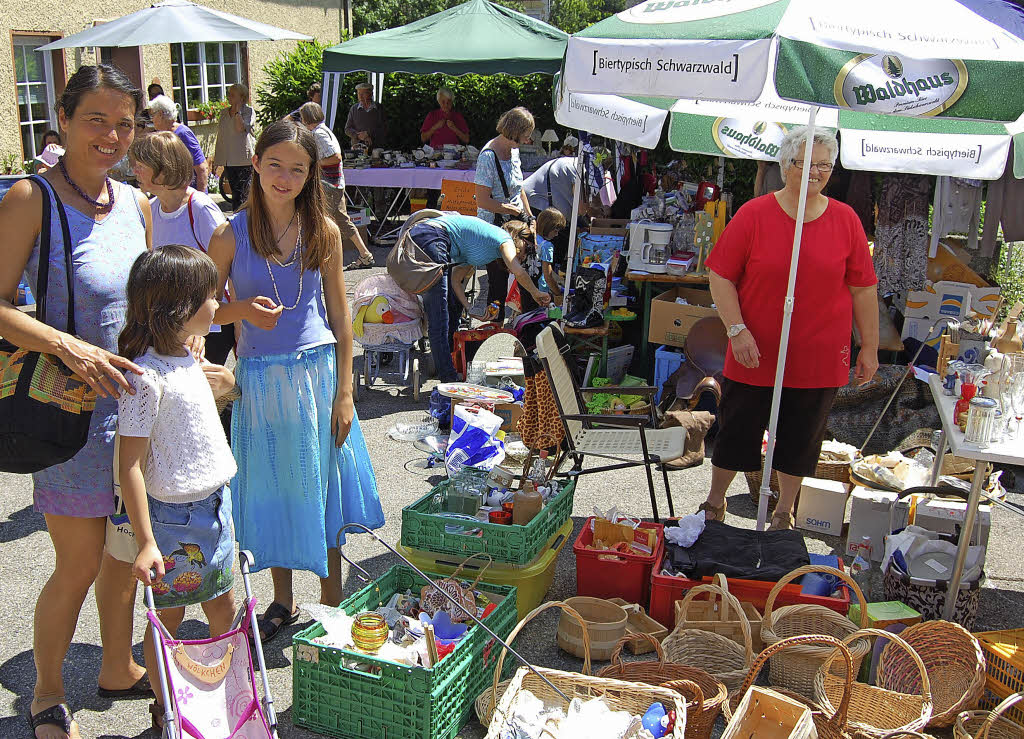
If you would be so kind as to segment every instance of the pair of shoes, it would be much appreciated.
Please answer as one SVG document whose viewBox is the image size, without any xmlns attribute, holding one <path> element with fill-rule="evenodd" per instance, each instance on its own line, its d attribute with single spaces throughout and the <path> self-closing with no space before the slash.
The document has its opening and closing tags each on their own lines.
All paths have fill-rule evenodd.
<svg viewBox="0 0 1024 739">
<path fill-rule="evenodd" d="M 705 520 L 712 520 L 720 522 L 724 522 L 726 510 L 727 510 L 727 501 L 723 501 L 722 506 L 713 506 L 705 501 L 698 508 L 698 512 L 703 511 L 705 512 Z"/>
<path fill-rule="evenodd" d="M 375 266 L 375 260 L 371 253 L 366 255 L 359 257 L 348 265 L 343 268 L 347 270 L 369 268 Z"/>
<path fill-rule="evenodd" d="M 37 729 L 42 726 L 52 725 L 62 730 L 66 734 L 70 736 L 72 725 L 74 718 L 69 706 L 65 702 L 61 702 L 36 714 L 28 713 L 27 719 L 31 730 L 34 736 Z"/>
<path fill-rule="evenodd" d="M 262 643 L 267 643 L 276 636 L 283 627 L 291 624 L 298 620 L 300 613 L 298 608 L 291 612 L 284 606 L 277 602 L 273 602 L 266 610 L 259 621 L 260 634 Z"/>
<path fill-rule="evenodd" d="M 792 530 L 794 527 L 794 517 L 792 513 L 786 512 L 780 512 L 776 511 L 773 515 L 767 531 L 773 531 Z"/>
<path fill-rule="evenodd" d="M 143 674 L 135 684 L 128 688 L 124 689 L 108 689 L 98 685 L 97 694 L 100 698 L 113 699 L 151 698 L 154 694 L 147 674 Z"/>
</svg>

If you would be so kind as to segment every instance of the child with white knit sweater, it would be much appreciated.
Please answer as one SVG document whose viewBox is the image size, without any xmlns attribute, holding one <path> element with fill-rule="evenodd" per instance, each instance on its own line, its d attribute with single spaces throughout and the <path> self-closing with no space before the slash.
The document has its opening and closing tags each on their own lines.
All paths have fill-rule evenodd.
<svg viewBox="0 0 1024 739">
<path fill-rule="evenodd" d="M 228 483 L 236 474 L 236 465 L 219 420 L 212 387 L 226 392 L 234 383 L 226 368 L 202 364 L 184 347 L 188 337 L 207 335 L 217 308 L 217 267 L 205 253 L 179 244 L 141 254 L 128 276 L 126 325 L 119 337 L 119 354 L 133 359 L 144 371 L 130 379 L 136 392 L 119 398 L 119 472 L 122 496 L 139 548 L 133 574 L 144 583 L 152 585 L 160 620 L 173 638 L 184 617 L 185 605 L 201 603 L 214 637 L 229 631 L 234 613 L 232 562 L 231 498 Z M 152 685 L 158 684 L 152 634 L 148 629 L 144 647 Z M 163 710 L 156 704 L 150 708 L 156 726 Z"/>
</svg>

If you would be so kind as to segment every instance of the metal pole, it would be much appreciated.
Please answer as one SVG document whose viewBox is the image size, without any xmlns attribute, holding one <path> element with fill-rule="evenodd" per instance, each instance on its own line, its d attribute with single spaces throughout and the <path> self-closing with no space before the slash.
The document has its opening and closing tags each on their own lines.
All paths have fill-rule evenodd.
<svg viewBox="0 0 1024 739">
<path fill-rule="evenodd" d="M 572 276 L 575 253 L 578 217 L 582 190 L 585 186 L 583 174 L 583 146 L 581 141 L 578 145 L 576 160 L 576 180 L 574 190 L 571 217 L 569 227 L 569 238 L 566 277 L 563 294 L 562 315 L 563 321 L 568 311 L 570 293 L 572 289 Z"/>
<path fill-rule="evenodd" d="M 981 493 L 989 463 L 978 460 L 976 464 L 966 508 L 965 517 L 961 530 L 955 562 L 948 586 L 943 614 L 943 618 L 948 621 L 952 621 L 965 563 L 978 512 Z"/>
<path fill-rule="evenodd" d="M 805 210 L 816 117 L 819 107 L 811 106 L 810 108 L 804 152 L 805 165 L 801 174 L 800 190 L 787 291 L 783 311 L 783 319 L 778 358 L 776 369 L 768 431 L 768 439 L 759 498 L 757 525 L 757 531 L 764 531 L 767 517 L 768 499 L 772 495 L 769 488 L 776 441 L 776 433 L 780 406 L 782 386 L 794 303 L 794 296 Z"/>
<path fill-rule="evenodd" d="M 432 578 L 423 572 L 404 556 L 364 525 L 357 523 L 349 523 L 342 526 L 339 530 L 337 538 L 337 548 L 342 558 L 361 574 L 361 579 L 369 583 L 372 579 L 366 571 L 346 557 L 343 551 L 341 543 L 341 535 L 346 529 L 357 528 L 370 535 L 404 562 L 423 579 L 435 586 L 436 591 L 465 613 L 495 640 L 511 653 L 526 667 L 543 681 L 567 702 L 571 702 L 569 698 L 546 677 L 539 672 L 522 656 L 486 625 L 474 614 L 470 613 L 452 596 L 442 588 L 438 588 Z"/>
</svg>

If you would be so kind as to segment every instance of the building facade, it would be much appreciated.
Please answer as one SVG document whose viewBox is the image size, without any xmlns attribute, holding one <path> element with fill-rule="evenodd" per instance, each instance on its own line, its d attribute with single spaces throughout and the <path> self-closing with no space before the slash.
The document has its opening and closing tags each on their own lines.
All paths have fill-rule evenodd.
<svg viewBox="0 0 1024 739">
<path fill-rule="evenodd" d="M 155 80 L 183 108 L 183 116 L 195 120 L 200 104 L 226 99 L 226 88 L 237 81 L 248 85 L 253 95 L 263 82 L 263 66 L 281 53 L 294 48 L 296 41 L 172 44 L 122 48 L 82 48 L 43 52 L 36 51 L 44 44 L 149 6 L 154 0 L 123 0 L 117 3 L 88 0 L 13 0 L 4 3 L 4 19 L 10 46 L 6 54 L 0 48 L 0 173 L 37 155 L 44 132 L 57 128 L 54 106 L 69 76 L 80 66 L 101 61 L 117 65 L 143 90 Z M 198 0 L 208 7 L 305 34 L 329 44 L 339 43 L 340 0 Z M 191 119 L 199 135 L 210 133 L 214 125 Z"/>
</svg>

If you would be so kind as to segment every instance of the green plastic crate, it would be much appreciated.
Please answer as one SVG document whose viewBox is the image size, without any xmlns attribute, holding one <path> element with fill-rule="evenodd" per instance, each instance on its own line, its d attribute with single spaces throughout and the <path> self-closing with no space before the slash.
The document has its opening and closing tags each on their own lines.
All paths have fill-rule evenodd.
<svg viewBox="0 0 1024 739">
<path fill-rule="evenodd" d="M 312 641 L 326 632 L 318 622 L 293 637 L 293 723 L 321 733 L 346 739 L 453 739 L 470 716 L 475 698 L 483 689 L 484 680 L 490 681 L 502 646 L 475 624 L 458 646 L 433 669 L 405 666 L 354 651 L 328 647 Z M 376 608 L 381 601 L 387 602 L 393 594 L 411 589 L 417 593 L 426 582 L 407 566 L 396 566 L 342 603 L 340 607 L 349 615 Z M 512 631 L 517 619 L 516 587 L 480 583 L 480 589 L 506 596 L 484 623 L 503 639 Z M 342 659 L 369 663 L 380 669 L 377 675 L 343 666 Z"/>
<path fill-rule="evenodd" d="M 448 486 L 448 481 L 442 482 L 429 493 L 403 509 L 401 542 L 404 547 L 464 557 L 477 553 L 487 553 L 497 562 L 526 565 L 532 562 L 551 538 L 572 514 L 576 479 L 564 483 L 560 492 L 527 525 L 509 525 L 484 522 L 466 522 L 431 513 L 434 495 Z M 467 529 L 481 529 L 480 535 L 447 532 L 445 526 L 465 524 Z"/>
</svg>

